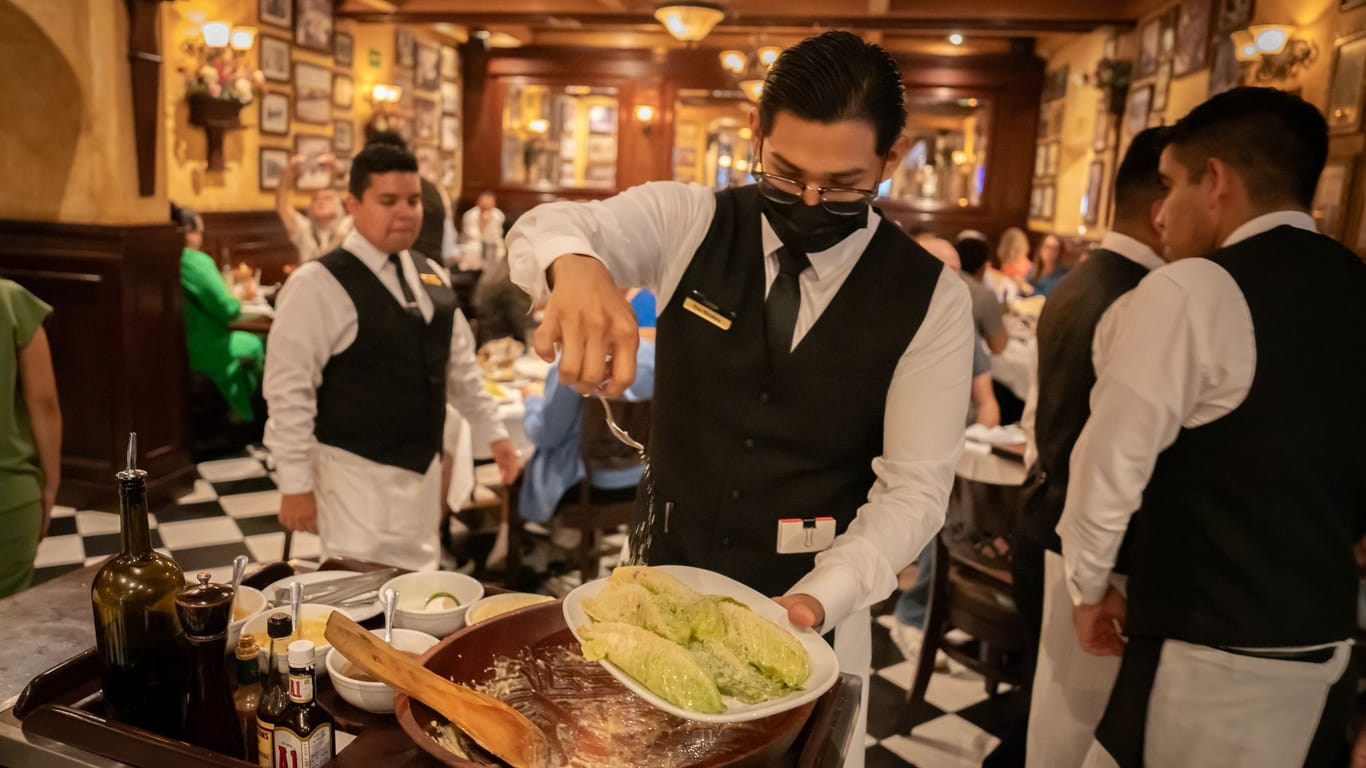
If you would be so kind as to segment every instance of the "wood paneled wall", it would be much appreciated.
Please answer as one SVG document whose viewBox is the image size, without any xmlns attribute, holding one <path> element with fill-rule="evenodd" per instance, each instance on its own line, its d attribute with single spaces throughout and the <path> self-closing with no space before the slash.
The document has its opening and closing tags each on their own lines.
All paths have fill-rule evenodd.
<svg viewBox="0 0 1366 768">
<path fill-rule="evenodd" d="M 492 189 L 499 195 L 499 205 L 511 220 L 538 203 L 556 199 L 598 199 L 614 191 L 544 191 L 501 182 L 502 113 L 508 86 L 519 82 L 616 87 L 620 99 L 617 190 L 652 180 L 671 178 L 671 156 L 676 96 L 681 89 L 734 89 L 734 85 L 719 66 L 716 49 L 679 49 L 660 54 L 647 50 L 614 50 L 535 46 L 487 51 L 474 44 L 461 48 L 466 72 L 464 183 L 458 210 L 469 208 L 481 190 Z M 922 224 L 948 235 L 970 226 L 994 236 L 1008 226 L 1024 226 L 1027 214 L 1039 98 L 1044 67 L 1029 45 L 1020 44 L 1008 55 L 948 57 L 924 56 L 898 58 L 908 90 L 989 99 L 993 109 L 983 206 L 928 211 L 881 199 L 877 205 L 892 218 L 907 225 Z M 634 107 L 644 102 L 656 107 L 656 122 L 648 132 L 634 121 Z"/>
<path fill-rule="evenodd" d="M 114 473 L 123 468 L 129 431 L 139 433 L 140 466 L 149 472 L 149 488 L 156 499 L 166 499 L 192 486 L 194 471 L 187 448 L 186 391 L 189 376 L 184 337 L 179 266 L 182 240 L 171 225 L 122 226 L 76 225 L 0 220 L 0 277 L 14 280 L 55 308 L 47 324 L 64 422 L 61 503 L 82 507 L 108 506 L 115 499 Z"/>
</svg>

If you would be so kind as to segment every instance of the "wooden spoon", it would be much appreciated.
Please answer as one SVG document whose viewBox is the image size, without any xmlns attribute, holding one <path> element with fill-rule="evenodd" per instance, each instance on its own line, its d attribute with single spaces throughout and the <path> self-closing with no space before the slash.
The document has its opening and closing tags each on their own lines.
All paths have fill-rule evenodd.
<svg viewBox="0 0 1366 768">
<path fill-rule="evenodd" d="M 515 768 L 547 768 L 549 761 L 550 749 L 543 733 L 535 724 L 515 709 L 497 699 L 446 679 L 428 670 L 365 630 L 341 611 L 334 611 L 328 618 L 325 637 L 335 650 L 379 680 L 434 709 L 469 736 L 480 746 Z"/>
</svg>

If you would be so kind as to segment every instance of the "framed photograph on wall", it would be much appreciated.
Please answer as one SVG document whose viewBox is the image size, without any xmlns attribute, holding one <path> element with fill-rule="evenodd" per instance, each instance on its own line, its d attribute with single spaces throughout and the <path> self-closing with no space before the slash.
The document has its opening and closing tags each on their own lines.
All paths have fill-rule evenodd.
<svg viewBox="0 0 1366 768">
<path fill-rule="evenodd" d="M 1097 103 L 1093 132 L 1092 150 L 1096 152 L 1101 152 L 1109 148 L 1110 128 L 1113 118 L 1107 109 L 1107 99 L 1103 96 Z"/>
<path fill-rule="evenodd" d="M 440 79 L 439 49 L 434 46 L 418 45 L 417 50 L 417 66 L 415 76 L 415 81 L 417 88 L 427 91 L 438 91 Z"/>
<path fill-rule="evenodd" d="M 441 82 L 440 89 L 441 112 L 448 114 L 453 114 L 460 112 L 460 96 L 458 83 L 453 81 L 446 80 Z"/>
<path fill-rule="evenodd" d="M 354 52 L 354 37 L 349 33 L 338 32 L 335 36 L 334 51 L 335 64 L 339 67 L 349 68 L 353 66 Z"/>
<path fill-rule="evenodd" d="M 294 67 L 295 117 L 302 122 L 317 124 L 328 124 L 331 118 L 332 86 L 332 72 L 328 69 L 304 62 L 295 62 Z"/>
<path fill-rule="evenodd" d="M 339 154 L 350 154 L 354 149 L 354 124 L 349 118 L 333 120 L 333 143 L 335 151 Z"/>
<path fill-rule="evenodd" d="M 1318 224 L 1320 233 L 1336 239 L 1342 240 L 1342 227 L 1345 217 L 1347 192 L 1351 187 L 1351 172 L 1354 158 L 1329 159 L 1320 176 L 1313 200 L 1311 213 Z"/>
<path fill-rule="evenodd" d="M 331 54 L 334 48 L 333 39 L 333 0 L 297 0 L 297 17 L 295 27 L 295 44 L 307 49 Z"/>
<path fill-rule="evenodd" d="M 596 104 L 589 107 L 587 111 L 587 122 L 590 133 L 615 133 L 617 129 L 617 112 L 615 106 L 603 104 Z"/>
<path fill-rule="evenodd" d="M 1053 184 L 1049 183 L 1043 187 L 1041 196 L 1040 207 L 1040 212 L 1041 218 L 1050 220 L 1054 218 L 1055 208 L 1055 188 Z"/>
<path fill-rule="evenodd" d="M 1361 125 L 1361 120 L 1364 80 L 1366 73 L 1366 36 L 1360 36 L 1343 44 L 1337 48 L 1328 99 L 1327 114 L 1330 131 L 1336 133 L 1357 131 Z"/>
<path fill-rule="evenodd" d="M 295 154 L 303 156 L 304 160 L 296 179 L 296 187 L 300 190 L 314 190 L 328 188 L 333 183 L 334 170 L 330 157 L 333 153 L 332 138 L 320 135 L 296 134 L 295 139 Z"/>
<path fill-rule="evenodd" d="M 258 170 L 259 188 L 263 191 L 270 191 L 278 188 L 290 158 L 289 150 L 282 148 L 261 147 L 259 151 L 259 165 Z"/>
<path fill-rule="evenodd" d="M 1174 61 L 1168 60 L 1160 63 L 1156 78 L 1150 110 L 1154 113 L 1164 112 L 1167 105 L 1171 81 L 1173 75 Z"/>
<path fill-rule="evenodd" d="M 442 46 L 440 49 L 440 76 L 445 79 L 450 80 L 459 80 L 459 75 L 458 56 L 457 51 L 454 47 L 448 46 Z"/>
<path fill-rule="evenodd" d="M 289 41 L 284 39 L 262 34 L 258 38 L 260 68 L 264 77 L 269 81 L 285 83 L 290 82 L 291 70 L 291 45 Z"/>
<path fill-rule="evenodd" d="M 1153 92 L 1153 86 L 1149 84 L 1131 91 L 1127 98 L 1124 122 L 1126 134 L 1131 137 L 1144 130 L 1147 126 Z"/>
<path fill-rule="evenodd" d="M 453 115 L 445 115 L 440 118 L 440 137 L 439 146 L 444 151 L 453 151 L 458 149 L 460 141 L 460 129 L 459 118 Z"/>
<path fill-rule="evenodd" d="M 441 159 L 441 178 L 440 185 L 451 191 L 456 191 L 459 179 L 458 169 L 459 167 L 457 159 L 455 155 L 450 155 Z"/>
<path fill-rule="evenodd" d="M 1211 97 L 1231 89 L 1241 84 L 1242 72 L 1240 64 L 1237 60 L 1234 46 L 1231 39 L 1228 35 L 1221 35 L 1214 48 L 1212 65 L 1210 69 L 1208 91 L 1207 95 Z"/>
<path fill-rule="evenodd" d="M 1158 50 L 1158 61 L 1164 61 L 1173 57 L 1176 48 L 1177 34 L 1177 26 L 1179 22 L 1181 10 L 1179 5 L 1170 8 L 1159 17 L 1160 26 Z"/>
<path fill-rule="evenodd" d="M 293 0 L 259 0 L 258 11 L 258 16 L 261 23 L 268 24 L 288 29 L 293 28 Z"/>
<path fill-rule="evenodd" d="M 259 126 L 262 134 L 287 135 L 290 129 L 290 100 L 287 94 L 275 92 L 263 94 L 260 101 L 260 111 Z"/>
<path fill-rule="evenodd" d="M 1054 176 L 1058 175 L 1060 142 L 1051 142 L 1046 145 L 1045 162 L 1045 175 L 1050 176 Z"/>
<path fill-rule="evenodd" d="M 1047 176 L 1047 144 L 1037 144 L 1034 165 L 1034 176 L 1037 178 Z"/>
<path fill-rule="evenodd" d="M 416 123 L 417 141 L 423 143 L 435 143 L 439 140 L 440 124 L 440 113 L 435 102 L 427 99 L 416 99 L 415 104 L 414 115 Z"/>
<path fill-rule="evenodd" d="M 416 61 L 416 38 L 410 29 L 400 26 L 395 29 L 395 52 L 394 57 L 396 66 L 408 68 L 414 68 Z"/>
<path fill-rule="evenodd" d="M 1214 0 L 1183 0 L 1180 6 L 1179 22 L 1177 26 L 1174 77 L 1181 77 L 1205 68 L 1209 61 L 1210 33 Z"/>
<path fill-rule="evenodd" d="M 1155 74 L 1159 60 L 1160 37 L 1161 31 L 1161 16 L 1151 20 L 1140 29 L 1140 46 L 1136 78 L 1145 78 Z"/>
<path fill-rule="evenodd" d="M 418 146 L 414 153 L 418 162 L 420 175 L 435 183 L 439 182 L 441 170 L 439 151 L 433 146 Z"/>
<path fill-rule="evenodd" d="M 1105 163 L 1098 159 L 1092 161 L 1089 170 L 1087 192 L 1083 202 L 1083 223 L 1090 227 L 1096 225 L 1099 221 L 1105 182 Z"/>
<path fill-rule="evenodd" d="M 349 157 L 338 157 L 335 162 L 336 166 L 333 183 L 333 188 L 345 192 L 350 170 L 354 158 Z"/>
<path fill-rule="evenodd" d="M 333 106 L 343 109 L 349 109 L 352 107 L 354 98 L 354 83 L 350 75 L 338 75 L 334 76 L 333 83 L 332 100 Z"/>
<path fill-rule="evenodd" d="M 1029 213 L 1029 218 L 1033 219 L 1037 219 L 1041 218 L 1041 213 L 1042 187 L 1035 186 L 1031 190 Z"/>
<path fill-rule="evenodd" d="M 1218 0 L 1218 15 L 1216 29 L 1220 35 L 1226 35 L 1233 31 L 1247 26 L 1253 15 L 1255 0 Z"/>
</svg>

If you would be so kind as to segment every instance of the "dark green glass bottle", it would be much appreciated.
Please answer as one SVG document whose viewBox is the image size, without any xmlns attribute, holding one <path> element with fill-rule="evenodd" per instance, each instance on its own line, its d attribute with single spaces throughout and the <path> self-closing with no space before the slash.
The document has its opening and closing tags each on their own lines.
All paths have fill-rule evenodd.
<svg viewBox="0 0 1366 768">
<path fill-rule="evenodd" d="M 136 468 L 136 433 L 130 435 L 127 469 L 118 473 L 121 520 L 122 550 L 98 569 L 91 590 L 98 657 L 101 665 L 104 698 L 108 715 L 119 721 L 174 738 L 181 736 L 186 686 L 183 632 L 175 610 L 175 596 L 185 585 L 182 569 L 170 558 L 152 550 L 148 522 L 146 472 Z"/>
</svg>

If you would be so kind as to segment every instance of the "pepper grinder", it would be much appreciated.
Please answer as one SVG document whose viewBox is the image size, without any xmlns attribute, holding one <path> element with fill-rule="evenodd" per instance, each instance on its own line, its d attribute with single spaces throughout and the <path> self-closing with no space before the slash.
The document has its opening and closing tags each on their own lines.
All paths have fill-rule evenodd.
<svg viewBox="0 0 1366 768">
<path fill-rule="evenodd" d="M 198 584 L 182 590 L 175 599 L 176 610 L 189 646 L 190 670 L 184 734 L 185 741 L 238 759 L 246 756 L 241 729 L 233 727 L 237 717 L 226 665 L 226 635 L 231 616 L 234 591 L 229 585 L 209 584 L 211 573 L 202 572 L 197 575 Z"/>
</svg>

